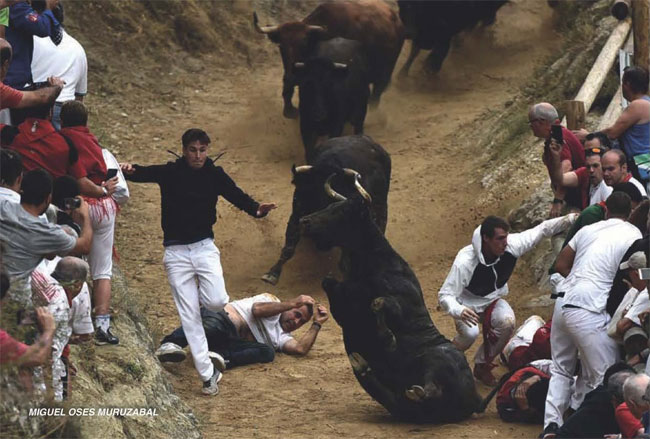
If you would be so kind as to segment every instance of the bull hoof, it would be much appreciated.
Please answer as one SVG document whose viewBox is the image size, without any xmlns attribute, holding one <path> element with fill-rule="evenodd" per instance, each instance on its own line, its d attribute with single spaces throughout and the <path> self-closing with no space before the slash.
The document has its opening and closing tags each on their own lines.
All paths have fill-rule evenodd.
<svg viewBox="0 0 650 439">
<path fill-rule="evenodd" d="M 351 365 L 355 373 L 359 374 L 359 375 L 363 376 L 370 370 L 368 364 L 364 358 L 358 353 L 353 352 L 348 355 L 348 357 Z"/>
<path fill-rule="evenodd" d="M 269 272 L 264 275 L 263 275 L 261 279 L 265 282 L 266 282 L 272 285 L 276 285 L 278 283 L 279 279 L 276 275 Z"/>
<path fill-rule="evenodd" d="M 414 402 L 420 402 L 424 400 L 426 396 L 426 393 L 423 387 L 418 385 L 413 385 L 413 386 L 405 391 L 405 397 Z"/>
<path fill-rule="evenodd" d="M 371 304 L 371 310 L 375 313 L 379 312 L 384 306 L 385 302 L 384 298 L 382 297 L 378 297 L 373 300 Z"/>
<path fill-rule="evenodd" d="M 285 118 L 292 119 L 296 119 L 299 117 L 299 113 L 298 109 L 292 106 L 290 107 L 285 107 L 283 111 L 283 115 Z"/>
</svg>

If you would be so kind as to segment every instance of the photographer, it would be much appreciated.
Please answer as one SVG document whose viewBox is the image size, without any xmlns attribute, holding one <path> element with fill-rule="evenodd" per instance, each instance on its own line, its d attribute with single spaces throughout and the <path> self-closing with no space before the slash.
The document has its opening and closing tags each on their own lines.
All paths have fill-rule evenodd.
<svg viewBox="0 0 650 439">
<path fill-rule="evenodd" d="M 35 309 L 35 318 L 40 329 L 40 334 L 36 342 L 32 345 L 27 345 L 14 339 L 4 330 L 0 329 L 0 364 L 5 364 L 9 363 L 25 367 L 33 367 L 42 365 L 49 359 L 55 328 L 53 316 L 44 308 L 40 307 Z M 0 275 L 1 279 L 0 298 L 0 311 L 5 300 L 10 284 L 8 275 L 3 272 Z"/>
<path fill-rule="evenodd" d="M 86 254 L 90 250 L 92 234 L 87 204 L 83 201 L 74 214 L 75 219 L 81 226 L 81 234 L 79 238 L 71 236 L 58 225 L 46 223 L 40 217 L 47 209 L 52 198 L 52 180 L 49 174 L 41 168 L 25 173 L 23 178 L 21 200 L 20 204 L 6 200 L 0 200 L 0 242 L 4 244 L 5 252 L 3 262 L 12 283 L 10 294 L 11 299 L 24 306 L 32 308 L 32 296 L 30 278 L 32 272 L 44 258 L 55 255 L 78 254 Z"/>
<path fill-rule="evenodd" d="M 323 324 L 329 317 L 326 308 L 321 305 L 316 305 L 314 299 L 309 296 L 301 295 L 290 301 L 282 302 L 275 296 L 267 293 L 231 302 L 222 311 L 215 313 L 202 307 L 201 316 L 208 343 L 209 355 L 216 367 L 221 370 L 248 364 L 270 362 L 274 359 L 274 351 L 280 351 L 292 355 L 305 355 L 310 351 Z M 156 355 L 161 362 L 179 362 L 185 359 L 186 354 L 183 349 L 188 343 L 181 326 L 163 339 Z M 313 324 L 297 341 L 290 333 L 303 326 L 313 315 Z"/>
</svg>

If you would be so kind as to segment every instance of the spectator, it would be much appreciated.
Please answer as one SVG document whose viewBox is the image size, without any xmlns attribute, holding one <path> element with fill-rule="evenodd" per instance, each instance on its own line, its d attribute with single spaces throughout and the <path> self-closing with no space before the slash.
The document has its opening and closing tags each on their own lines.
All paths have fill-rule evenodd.
<svg viewBox="0 0 650 439">
<path fill-rule="evenodd" d="M 44 271 L 43 263 L 38 268 L 33 271 L 31 277 L 31 281 L 34 303 L 42 304 L 46 306 L 49 312 L 53 315 L 56 327 L 53 339 L 52 348 L 52 386 L 54 393 L 54 401 L 63 401 L 63 386 L 61 380 L 65 371 L 61 356 L 70 336 L 68 324 L 69 316 L 69 306 L 65 292 L 62 287 L 57 281 Z"/>
<path fill-rule="evenodd" d="M 113 198 L 109 196 L 98 198 L 85 198 L 90 207 L 90 217 L 93 230 L 93 239 L 89 259 L 91 274 L 93 281 L 93 296 L 95 311 L 95 325 L 97 329 L 96 343 L 100 345 L 107 344 L 117 344 L 120 340 L 109 331 L 110 323 L 110 308 L 113 246 L 114 238 L 115 220 L 119 207 Z M 61 111 L 62 128 L 60 133 L 74 145 L 78 151 L 80 163 L 91 182 L 98 186 L 103 186 L 109 181 L 116 181 L 117 177 L 108 180 L 107 169 L 99 142 L 87 127 L 88 112 L 82 102 L 70 101 L 64 104 Z"/>
<path fill-rule="evenodd" d="M 599 438 L 609 434 L 615 434 L 620 431 L 615 414 L 615 409 L 623 400 L 622 389 L 625 379 L 634 374 L 634 370 L 625 363 L 620 362 L 609 367 L 605 373 L 603 381 L 598 387 L 585 395 L 584 400 L 575 412 L 569 416 L 561 427 L 557 431 L 555 435 L 548 433 L 544 437 L 571 438 L 582 438 L 586 439 Z"/>
<path fill-rule="evenodd" d="M 639 230 L 627 222 L 631 207 L 630 197 L 620 192 L 614 192 L 607 200 L 607 220 L 582 228 L 559 254 L 555 267 L 558 273 L 566 278 L 561 285 L 564 295 L 563 300 L 556 303 L 552 320 L 551 345 L 553 363 L 544 419 L 545 430 L 562 425 L 563 415 L 569 403 L 571 386 L 579 353 L 581 367 L 579 376 L 584 380 L 584 385 L 579 388 L 580 393 L 595 389 L 608 367 L 616 362 L 618 355 L 617 345 L 607 334 L 605 329 L 609 319 L 605 309 L 608 294 L 623 254 L 633 241 L 641 237 Z M 579 393 L 574 400 L 580 403 L 585 395 Z"/>
<path fill-rule="evenodd" d="M 637 66 L 625 67 L 622 79 L 623 96 L 630 103 L 612 126 L 600 131 L 611 139 L 620 139 L 625 153 L 628 158 L 627 162 L 628 168 L 636 179 L 642 180 L 647 184 L 648 177 L 642 178 L 634 161 L 634 156 L 650 153 L 650 96 L 648 96 L 648 72 L 645 68 Z M 576 132 L 577 137 L 583 137 L 587 134 L 586 130 L 582 129 Z"/>
<path fill-rule="evenodd" d="M 25 367 L 33 367 L 42 365 L 49 359 L 55 326 L 53 317 L 45 308 L 41 307 L 35 309 L 36 320 L 40 329 L 40 333 L 35 343 L 29 346 L 16 340 L 5 331 L 0 328 L 0 364 L 13 364 Z M 0 275 L 1 279 L 0 298 L 0 310 L 6 298 L 10 285 L 9 276 L 3 272 Z"/>
<path fill-rule="evenodd" d="M 603 179 L 603 174 L 601 164 L 601 156 L 606 152 L 600 146 L 588 149 L 585 149 L 586 159 L 586 166 L 575 170 L 563 173 L 560 161 L 561 159 L 561 147 L 552 139 L 550 148 L 551 162 L 549 173 L 550 173 L 553 184 L 557 187 L 561 186 L 567 188 L 578 188 L 581 195 L 581 210 L 591 205 L 604 201 L 612 193 L 612 188 L 606 185 Z M 598 142 L 597 138 L 593 137 L 592 142 Z"/>
<path fill-rule="evenodd" d="M 9 200 L 20 204 L 20 189 L 23 177 L 22 162 L 20 155 L 15 151 L 7 149 L 0 149 L 0 200 Z"/>
<path fill-rule="evenodd" d="M 551 160 L 549 147 L 551 138 L 551 126 L 559 123 L 557 110 L 550 103 L 539 103 L 532 106 L 529 110 L 528 116 L 530 128 L 535 136 L 545 140 L 544 152 L 542 158 L 551 177 Z M 563 138 L 564 142 L 561 153 L 561 165 L 563 173 L 586 166 L 585 155 L 583 147 L 579 140 L 568 130 L 564 127 L 562 127 Z M 566 190 L 562 187 L 552 185 L 555 198 L 551 207 L 550 217 L 558 217 L 564 208 L 569 209 L 580 210 L 581 204 L 581 195 L 579 190 L 575 189 L 570 189 Z"/>
<path fill-rule="evenodd" d="M 81 233 L 81 229 L 72 217 L 75 209 L 69 204 L 77 201 L 72 199 L 76 199 L 80 194 L 78 182 L 72 177 L 67 175 L 58 178 L 54 181 L 52 203 L 56 208 L 56 224 L 68 226 L 75 232 L 78 237 Z M 91 222 L 92 224 L 92 215 Z"/>
<path fill-rule="evenodd" d="M 274 358 L 274 350 L 293 355 L 306 355 L 313 345 L 322 325 L 328 318 L 325 308 L 319 305 L 315 314 L 313 312 L 314 301 L 311 297 L 302 295 L 290 301 L 282 302 L 276 297 L 267 293 L 244 299 L 234 301 L 226 305 L 224 309 L 217 313 L 202 308 L 201 313 L 202 321 L 211 354 L 215 351 L 219 356 L 212 355 L 213 360 L 223 372 L 226 366 L 229 368 L 259 362 L 271 362 Z M 186 357 L 183 349 L 188 344 L 183 329 L 179 327 L 163 339 L 156 354 L 160 361 L 181 361 Z M 301 327 L 313 316 L 313 323 L 309 330 L 298 341 L 289 334 Z"/>
<path fill-rule="evenodd" d="M 64 86 L 63 81 L 59 78 L 51 77 L 46 79 L 50 87 L 45 87 L 35 91 L 20 91 L 0 82 L 0 110 L 7 108 L 23 108 L 42 105 L 53 104 Z M 12 46 L 4 39 L 0 37 L 0 81 L 4 80 L 12 60 Z"/>
<path fill-rule="evenodd" d="M 33 9 L 28 1 L 17 2 L 10 6 L 9 25 L 6 29 L 5 37 L 13 49 L 13 59 L 4 79 L 5 84 L 17 90 L 22 90 L 33 83 L 31 71 L 31 65 L 33 53 L 33 36 L 50 37 L 55 44 L 59 44 L 61 40 L 61 27 L 50 10 L 55 7 L 59 0 L 45 0 L 45 10 L 43 14 L 39 14 Z M 21 115 L 13 115 L 13 109 L 11 117 L 13 125 L 19 125 Z M 7 121 L 6 115 L 2 120 Z"/>
<path fill-rule="evenodd" d="M 70 174 L 77 179 L 82 195 L 93 198 L 101 198 L 106 197 L 114 192 L 117 184 L 117 177 L 97 185 L 90 180 L 79 158 L 78 150 L 56 131 L 49 120 L 51 113 L 51 106 L 32 107 L 24 110 L 27 117 L 24 122 L 14 129 L 18 132 L 9 146 L 21 154 L 23 161 L 23 166 L 26 171 L 38 168 L 46 169 L 55 179 L 64 175 Z"/>
<path fill-rule="evenodd" d="M 53 107 L 52 123 L 58 131 L 61 127 L 61 119 L 60 114 L 63 103 L 74 100 L 82 101 L 87 92 L 87 61 L 85 52 L 80 43 L 62 28 L 62 40 L 58 46 L 54 44 L 50 38 L 34 37 L 34 52 L 31 67 L 34 81 L 39 82 L 46 81 L 49 76 L 59 77 L 64 80 L 65 84 Z M 59 22 L 63 26 L 64 18 L 62 3 L 59 3 L 56 8 L 52 11 Z"/>
<path fill-rule="evenodd" d="M 219 251 L 214 244 L 212 227 L 216 220 L 216 204 L 219 194 L 254 218 L 262 218 L 275 208 L 275 204 L 259 204 L 241 190 L 221 167 L 215 167 L 212 161 L 208 160 L 207 153 L 210 140 L 206 132 L 199 129 L 189 129 L 182 136 L 182 157 L 165 165 L 142 166 L 125 163 L 120 165 L 127 179 L 136 182 L 154 182 L 160 185 L 165 253 L 164 262 L 183 329 L 191 349 L 195 366 L 203 382 L 203 394 L 215 395 L 219 392 L 217 382 L 222 374 L 211 364 L 208 354 L 205 332 L 201 324 L 200 305 L 215 312 L 220 311 L 228 301 L 220 259 Z"/>
<path fill-rule="evenodd" d="M 629 374 L 618 373 L 610 378 L 610 383 L 608 389 L 612 395 L 613 400 L 615 407 L 615 417 L 620 430 L 622 438 L 636 438 L 639 434 L 643 434 L 644 430 L 642 425 L 638 418 L 634 415 L 628 406 L 624 394 L 625 383 L 630 380 L 635 382 L 637 375 L 630 372 Z"/>
<path fill-rule="evenodd" d="M 514 332 L 515 318 L 514 312 L 504 298 L 508 293 L 507 282 L 515 267 L 518 258 L 533 248 L 545 237 L 549 237 L 568 228 L 578 215 L 572 214 L 564 217 L 545 221 L 533 228 L 520 233 L 508 234 L 510 226 L 504 219 L 492 216 L 487 217 L 474 231 L 471 244 L 460 250 L 444 283 L 439 292 L 439 302 L 443 310 L 454 318 L 457 333 L 453 342 L 458 349 L 465 351 L 470 347 L 479 335 L 479 323 L 482 323 L 484 343 L 480 346 L 475 356 L 474 376 L 487 385 L 495 386 L 496 380 L 490 371 L 494 367 L 492 360 L 499 355 Z"/>
<path fill-rule="evenodd" d="M 647 197 L 647 193 L 644 186 L 628 172 L 626 155 L 620 150 L 613 149 L 604 154 L 601 160 L 603 172 L 603 178 L 608 186 L 612 186 L 615 184 L 625 182 L 629 182 L 635 185 L 639 190 L 642 196 Z"/>
<path fill-rule="evenodd" d="M 625 382 L 623 386 L 623 390 L 625 401 L 629 410 L 636 419 L 641 419 L 644 413 L 650 410 L 650 404 L 644 397 L 649 384 L 650 384 L 650 377 L 643 373 L 630 376 Z M 640 433 L 644 433 L 642 430 Z"/>
<path fill-rule="evenodd" d="M 31 286 L 29 280 L 32 272 L 46 255 L 71 253 L 84 254 L 89 252 L 92 236 L 87 204 L 83 200 L 76 214 L 82 228 L 82 234 L 78 239 L 67 234 L 60 226 L 47 223 L 38 217 L 48 208 L 51 199 L 52 183 L 51 177 L 42 168 L 25 173 L 22 184 L 21 204 L 17 204 L 6 200 L 0 201 L 0 242 L 4 245 L 5 251 L 3 262 L 12 282 L 11 299 L 31 308 Z"/>
</svg>

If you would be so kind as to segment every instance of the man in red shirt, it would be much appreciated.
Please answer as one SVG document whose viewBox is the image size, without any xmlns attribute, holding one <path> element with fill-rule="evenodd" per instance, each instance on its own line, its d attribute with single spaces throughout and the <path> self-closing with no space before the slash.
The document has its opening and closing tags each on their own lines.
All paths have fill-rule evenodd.
<svg viewBox="0 0 650 439">
<path fill-rule="evenodd" d="M 48 104 L 53 105 L 58 96 L 63 88 L 64 82 L 60 78 L 52 77 L 48 78 L 49 86 L 35 91 L 19 91 L 2 83 L 8 71 L 12 56 L 12 49 L 10 44 L 4 39 L 0 37 L 0 109 L 11 108 L 25 108 L 35 106 Z"/>
<path fill-rule="evenodd" d="M 539 103 L 530 107 L 528 115 L 529 125 L 534 135 L 539 138 L 545 139 L 545 144 L 543 156 L 543 162 L 547 167 L 550 177 L 551 171 L 551 158 L 549 148 L 551 137 L 551 126 L 559 123 L 557 110 L 550 103 Z M 562 172 L 567 172 L 585 166 L 585 153 L 582 145 L 575 135 L 569 130 L 562 126 L 562 131 L 564 143 L 561 154 Z M 552 184 L 552 188 L 555 196 L 550 211 L 550 216 L 555 217 L 559 216 L 564 208 L 580 210 L 581 202 L 581 197 L 579 189 L 575 188 L 566 189 Z"/>
</svg>

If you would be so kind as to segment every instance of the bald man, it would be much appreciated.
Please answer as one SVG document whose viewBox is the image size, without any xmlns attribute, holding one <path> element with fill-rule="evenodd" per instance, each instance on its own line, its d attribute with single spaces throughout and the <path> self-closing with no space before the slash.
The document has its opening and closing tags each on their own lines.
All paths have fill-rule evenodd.
<svg viewBox="0 0 650 439">
<path fill-rule="evenodd" d="M 603 173 L 603 179 L 608 186 L 612 186 L 616 184 L 628 182 L 632 183 L 638 189 L 642 196 L 647 197 L 646 188 L 628 172 L 627 163 L 627 158 L 624 152 L 617 149 L 613 149 L 604 154 L 601 159 L 601 165 Z"/>
<path fill-rule="evenodd" d="M 550 177 L 552 172 L 552 162 L 549 148 L 551 137 L 551 125 L 560 123 L 558 113 L 554 106 L 545 102 L 534 104 L 529 108 L 528 123 L 533 133 L 537 137 L 545 140 L 544 152 L 542 158 Z M 562 126 L 563 141 L 561 156 L 562 173 L 566 173 L 586 166 L 585 154 L 583 146 L 575 135 L 566 128 Z M 554 193 L 554 198 L 550 213 L 551 218 L 559 216 L 564 209 L 573 210 L 581 210 L 582 198 L 579 188 L 566 188 L 552 184 L 552 189 Z"/>
<path fill-rule="evenodd" d="M 62 90 L 64 83 L 60 78 L 54 77 L 47 78 L 50 86 L 34 91 L 19 91 L 2 83 L 7 75 L 12 58 L 12 48 L 8 41 L 0 37 L 0 110 L 7 108 L 22 108 L 46 105 L 52 105 Z"/>
</svg>

